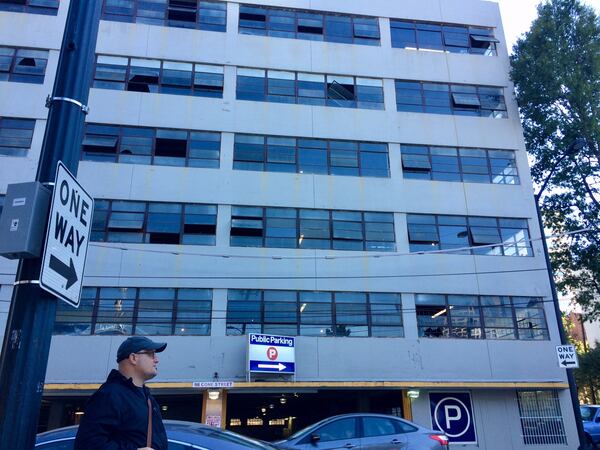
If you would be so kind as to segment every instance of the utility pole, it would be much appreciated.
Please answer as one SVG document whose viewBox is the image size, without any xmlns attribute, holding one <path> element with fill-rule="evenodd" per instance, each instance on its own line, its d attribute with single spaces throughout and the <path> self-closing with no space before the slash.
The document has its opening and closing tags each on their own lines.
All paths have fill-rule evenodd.
<svg viewBox="0 0 600 450">
<path fill-rule="evenodd" d="M 19 262 L 0 359 L 0 449 L 13 449 L 26 450 L 34 447 L 51 339 L 56 313 L 56 298 L 39 287 L 41 258 L 23 259 Z M 71 0 L 67 17 L 53 91 L 47 102 L 49 111 L 36 178 L 36 180 L 52 188 L 58 161 L 62 161 L 72 174 L 77 173 L 81 142 L 91 80 L 102 0 Z"/>
</svg>

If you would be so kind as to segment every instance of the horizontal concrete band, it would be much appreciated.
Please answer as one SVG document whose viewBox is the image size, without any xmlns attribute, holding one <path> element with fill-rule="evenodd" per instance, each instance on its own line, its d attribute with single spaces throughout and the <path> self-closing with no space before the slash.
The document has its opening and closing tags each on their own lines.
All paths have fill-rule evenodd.
<svg viewBox="0 0 600 450">
<path fill-rule="evenodd" d="M 445 381 L 334 381 L 293 382 L 279 381 L 275 382 L 234 382 L 233 388 L 227 388 L 228 392 L 239 390 L 250 391 L 254 389 L 298 389 L 307 388 L 311 389 L 336 388 L 402 388 L 406 389 L 413 388 L 462 388 L 485 389 L 569 389 L 568 383 L 562 382 L 507 382 Z M 48 394 L 69 391 L 93 391 L 99 387 L 101 383 L 49 383 L 44 386 L 44 393 Z M 146 384 L 155 391 L 177 389 L 192 392 L 200 392 L 207 388 L 194 388 L 191 382 L 157 382 Z"/>
</svg>

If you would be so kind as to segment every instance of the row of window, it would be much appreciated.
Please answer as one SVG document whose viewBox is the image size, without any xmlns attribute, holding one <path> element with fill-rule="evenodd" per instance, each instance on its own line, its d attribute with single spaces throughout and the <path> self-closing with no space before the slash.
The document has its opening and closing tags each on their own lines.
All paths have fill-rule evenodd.
<svg viewBox="0 0 600 450">
<path fill-rule="evenodd" d="M 101 125 L 97 124 L 87 124 L 82 144 L 82 160 L 115 162 L 133 164 L 143 164 L 219 168 L 221 133 L 217 132 L 190 131 L 184 130 Z"/>
<path fill-rule="evenodd" d="M 355 176 L 390 177 L 387 145 L 382 143 L 284 137 L 256 135 L 235 134 L 233 169 L 279 172 L 325 174 Z"/>
<path fill-rule="evenodd" d="M 483 247 L 456 251 L 457 254 L 520 256 L 533 256 L 527 223 L 525 219 L 447 215 L 407 214 L 407 221 L 410 250 L 412 252 L 459 249 L 465 247 Z"/>
<path fill-rule="evenodd" d="M 501 184 L 519 184 L 519 178 L 517 168 L 515 151 L 483 149 L 423 146 L 419 145 L 410 145 L 402 144 L 401 148 L 403 172 L 404 178 L 415 179 L 424 179 L 446 181 L 456 181 Z"/>
<path fill-rule="evenodd" d="M 236 99 L 243 100 L 382 110 L 384 110 L 383 83 L 381 79 L 323 74 L 243 68 L 237 68 Z M 93 87 L 120 90 L 223 98 L 223 66 L 146 59 L 98 55 Z M 500 118 L 508 117 L 502 88 L 481 86 L 407 81 L 396 81 L 397 110 L 443 114 L 470 115 Z"/>
<path fill-rule="evenodd" d="M 419 112 L 439 114 L 448 114 L 468 116 L 477 116 L 499 118 L 507 118 L 507 109 L 502 88 L 496 87 L 413 81 L 395 80 L 396 103 L 398 111 Z"/>
<path fill-rule="evenodd" d="M 57 15 L 59 6 L 59 0 L 0 0 L 0 11 L 19 12 L 47 15 Z"/>
<path fill-rule="evenodd" d="M 237 75 L 236 98 L 240 100 L 247 100 L 286 103 L 292 103 L 325 106 L 372 109 L 384 110 L 383 89 L 383 83 L 381 79 L 366 78 L 273 70 L 238 68 Z"/>
<path fill-rule="evenodd" d="M 239 14 L 239 33 L 284 38 L 380 46 L 379 18 L 371 17 L 254 5 L 240 5 Z M 195 0 L 154 0 L 150 2 L 143 0 L 105 0 L 102 18 L 106 20 L 141 23 L 174 27 L 193 28 L 212 31 L 226 32 L 226 2 L 199 1 Z M 419 50 L 430 50 L 487 55 L 496 55 L 496 45 L 499 41 L 495 38 L 492 28 L 428 22 L 391 19 L 390 23 L 392 46 L 396 48 L 403 48 Z M 27 0 L 31 3 L 58 3 L 58 0 Z"/>
<path fill-rule="evenodd" d="M 228 289 L 227 294 L 227 309 L 214 317 L 226 318 L 226 335 L 239 335 L 258 333 L 330 337 L 404 337 L 401 295 L 396 293 L 382 293 Z M 58 304 L 55 334 L 210 335 L 212 308 L 212 289 L 204 289 L 87 287 L 83 289 L 80 308 L 74 309 L 65 304 Z M 529 297 L 417 294 L 415 314 L 419 337 L 432 338 L 504 339 L 549 340 L 547 324 L 541 299 Z"/>
<path fill-rule="evenodd" d="M 229 289 L 228 293 L 227 312 L 227 335 L 241 335 L 251 333 L 265 333 L 286 335 L 364 337 L 403 337 L 401 294 L 383 293 L 284 291 L 236 290 Z"/>
<path fill-rule="evenodd" d="M 497 54 L 496 45 L 499 41 L 494 36 L 492 28 L 472 27 L 460 25 L 423 22 L 402 20 L 390 20 L 392 47 L 420 50 L 444 51 L 455 53 L 468 53 L 492 56 Z"/>
<path fill-rule="evenodd" d="M 420 337 L 444 337 L 482 339 L 519 339 L 526 340 L 549 339 L 547 325 L 542 300 L 538 298 L 524 297 L 457 295 L 417 294 L 415 298 L 418 333 Z"/>
<path fill-rule="evenodd" d="M 244 170 L 377 177 L 390 177 L 388 146 L 382 143 L 241 134 L 235 134 L 233 169 Z M 155 165 L 219 168 L 221 134 L 217 132 L 193 131 L 173 129 L 161 129 L 112 125 L 87 124 L 82 144 L 82 160 Z M 445 147 L 432 147 L 417 145 L 402 144 L 402 163 L 404 178 L 501 184 L 519 184 L 519 179 L 514 151 Z M 35 119 L 0 118 L 0 156 L 25 156 L 31 145 Z"/>
<path fill-rule="evenodd" d="M 365 251 L 396 251 L 393 213 L 387 213 L 309 209 L 233 206 L 231 214 L 231 246 L 279 248 L 324 249 Z"/>
<path fill-rule="evenodd" d="M 93 83 L 92 87 L 150 93 L 160 93 L 222 98 L 223 90 L 223 67 L 219 66 L 159 60 L 98 55 Z"/>
<path fill-rule="evenodd" d="M 331 13 L 327 14 L 305 11 L 257 6 L 240 5 L 239 22 L 239 33 L 248 34 L 318 41 L 370 45 L 380 45 L 379 23 L 377 18 L 345 15 Z"/>
<path fill-rule="evenodd" d="M 226 2 L 220 2 L 188 0 L 104 0 L 102 19 L 106 20 L 124 22 L 134 22 L 146 24 L 197 29 L 222 32 L 226 32 Z"/>
<path fill-rule="evenodd" d="M 43 84 L 46 70 L 49 52 L 45 50 L 18 48 L 0 46 L 0 81 L 8 81 L 30 83 Z"/>
<path fill-rule="evenodd" d="M 84 287 L 82 291 L 79 308 L 73 308 L 62 302 L 57 305 L 57 309 L 54 333 L 72 335 L 107 334 L 136 335 L 210 335 L 212 308 L 212 289 L 139 288 L 106 288 Z"/>
<path fill-rule="evenodd" d="M 21 119 L 0 117 L 0 155 L 5 156 L 10 156 L 25 157 L 31 146 L 35 124 L 35 120 L 31 119 Z"/>
<path fill-rule="evenodd" d="M 110 200 L 96 200 L 95 203 L 91 236 L 91 240 L 96 241 L 135 243 L 202 245 L 215 245 L 217 210 L 217 205 L 169 203 Z"/>
<path fill-rule="evenodd" d="M 230 246 L 278 248 L 321 249 L 364 251 L 396 251 L 393 213 L 243 206 L 231 206 Z M 217 205 L 146 202 L 118 200 L 96 200 L 92 229 L 91 239 L 97 241 L 134 243 L 215 245 L 217 213 Z M 418 214 L 407 214 L 409 244 L 411 252 L 458 249 L 453 253 L 484 255 L 533 256 L 526 219 Z M 459 248 L 478 246 L 482 248 L 463 249 Z"/>
</svg>

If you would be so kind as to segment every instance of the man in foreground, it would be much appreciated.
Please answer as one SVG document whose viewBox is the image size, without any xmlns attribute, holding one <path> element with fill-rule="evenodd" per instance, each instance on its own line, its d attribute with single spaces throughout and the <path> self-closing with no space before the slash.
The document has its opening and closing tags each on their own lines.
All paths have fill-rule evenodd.
<svg viewBox="0 0 600 450">
<path fill-rule="evenodd" d="M 76 436 L 74 450 L 167 450 L 168 444 L 159 406 L 144 383 L 157 375 L 158 358 L 156 354 L 163 351 L 167 344 L 154 342 L 146 337 L 135 336 L 127 339 L 120 345 L 117 354 L 118 370 L 113 369 L 104 384 L 93 394 L 87 405 Z"/>
</svg>

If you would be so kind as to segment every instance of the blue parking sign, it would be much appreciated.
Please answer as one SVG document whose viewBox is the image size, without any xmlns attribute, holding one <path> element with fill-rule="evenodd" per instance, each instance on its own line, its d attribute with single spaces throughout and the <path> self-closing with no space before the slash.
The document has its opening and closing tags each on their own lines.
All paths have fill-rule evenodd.
<svg viewBox="0 0 600 450">
<path fill-rule="evenodd" d="M 444 433 L 449 439 L 449 443 L 476 444 L 477 440 L 472 406 L 471 402 L 470 393 L 443 393 L 429 393 L 432 424 L 433 429 Z"/>
</svg>

